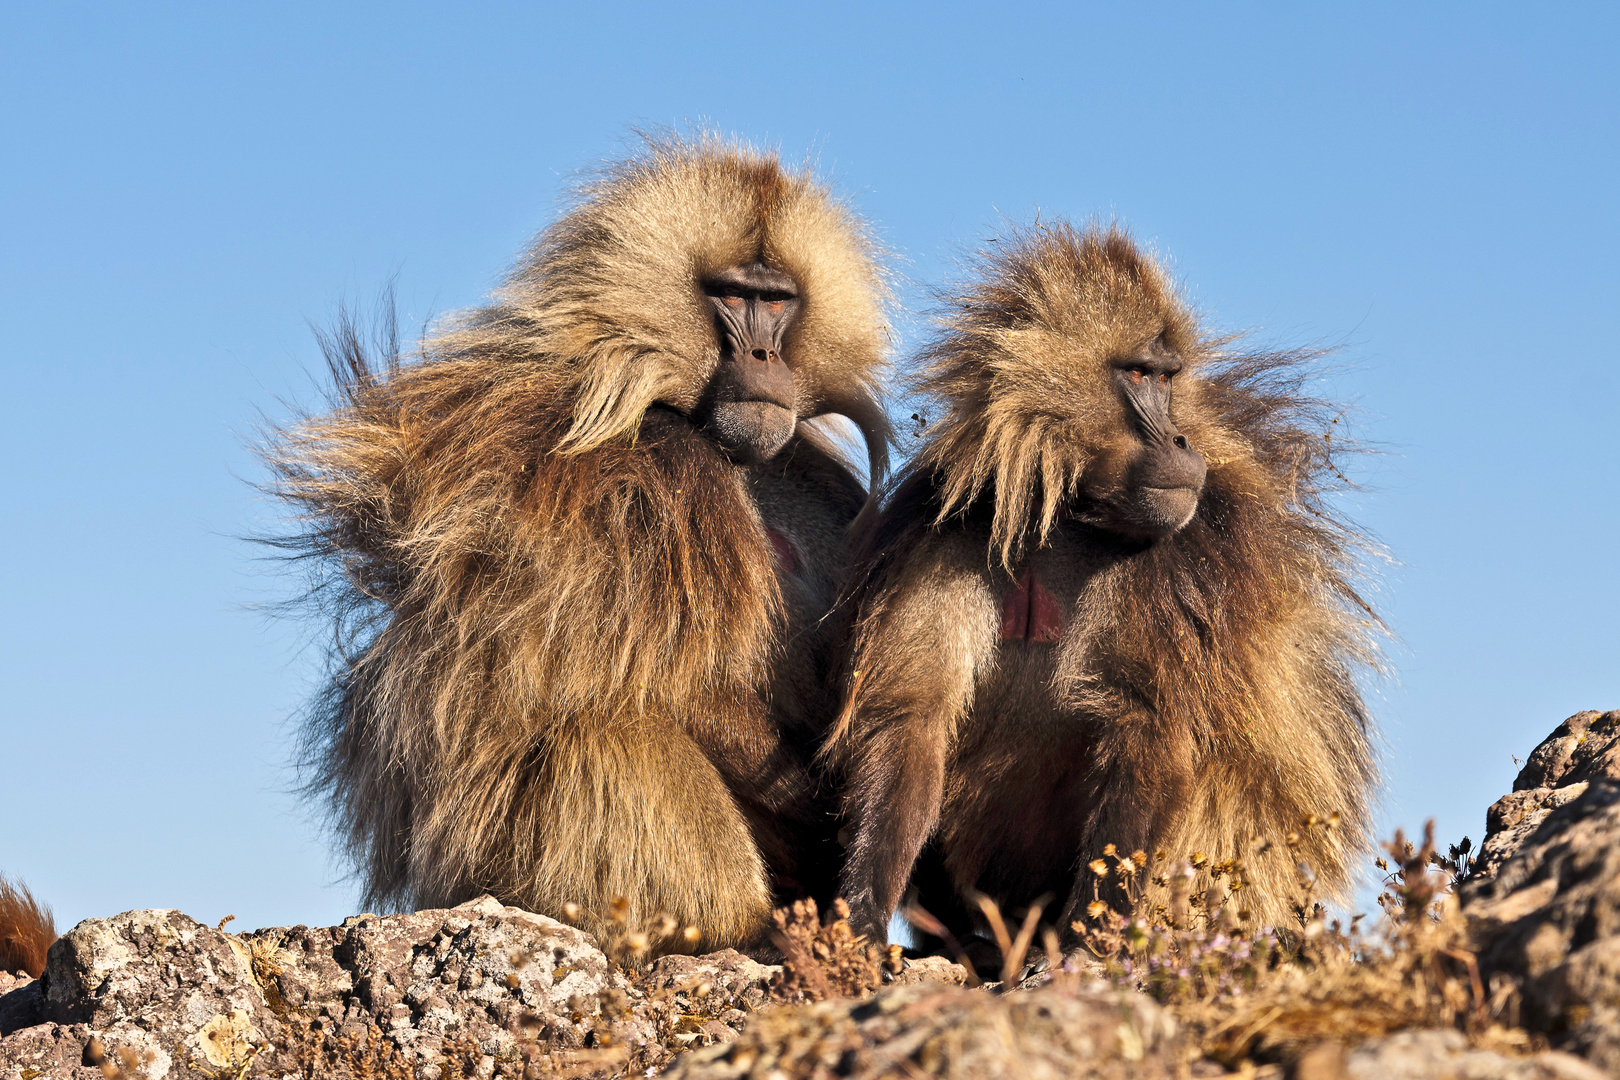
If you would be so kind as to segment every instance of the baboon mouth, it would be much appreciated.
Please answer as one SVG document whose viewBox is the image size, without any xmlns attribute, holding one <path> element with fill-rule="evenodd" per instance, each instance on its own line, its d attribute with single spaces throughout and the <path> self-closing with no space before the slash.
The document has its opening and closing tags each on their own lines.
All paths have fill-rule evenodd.
<svg viewBox="0 0 1620 1080">
<path fill-rule="evenodd" d="M 1141 489 L 1145 497 L 1152 502 L 1162 504 L 1172 504 L 1189 503 L 1195 505 L 1201 493 L 1201 486 L 1184 486 L 1168 487 L 1146 486 Z"/>
<path fill-rule="evenodd" d="M 1202 485 L 1169 487 L 1145 486 L 1139 489 L 1138 508 L 1141 515 L 1141 523 L 1149 533 L 1164 536 L 1175 532 L 1187 524 L 1196 512 Z"/>
<path fill-rule="evenodd" d="M 719 402 L 714 407 L 710 426 L 716 440 L 733 456 L 750 463 L 768 460 L 781 450 L 796 429 L 797 417 L 794 411 L 773 402 L 758 400 Z"/>
<path fill-rule="evenodd" d="M 785 404 L 781 402 L 764 398 L 741 399 L 726 403 L 722 403 L 718 408 L 723 408 L 727 406 L 752 410 L 760 410 L 762 415 L 777 413 L 785 414 L 796 419 L 793 406 L 791 402 Z"/>
</svg>

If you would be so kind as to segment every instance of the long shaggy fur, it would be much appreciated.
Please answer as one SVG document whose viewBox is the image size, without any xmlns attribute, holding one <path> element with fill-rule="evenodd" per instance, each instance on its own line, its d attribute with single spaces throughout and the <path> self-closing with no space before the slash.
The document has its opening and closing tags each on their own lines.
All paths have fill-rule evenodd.
<svg viewBox="0 0 1620 1080">
<path fill-rule="evenodd" d="M 12 881 L 0 874 L 0 972 L 14 973 L 22 970 L 35 978 L 40 977 L 45 968 L 49 948 L 57 939 L 52 911 L 35 899 L 25 884 Z"/>
<path fill-rule="evenodd" d="M 1143 344 L 1143 333 L 1154 327 L 1172 351 L 1185 355 L 1198 346 L 1192 315 L 1177 301 L 1163 272 L 1117 230 L 1082 236 L 1061 222 L 1030 238 L 1011 237 L 1001 254 L 982 260 L 982 282 L 956 299 L 943 332 L 922 354 L 915 388 L 939 404 L 942 414 L 908 472 L 933 474 L 940 490 L 936 523 L 971 505 L 991 486 L 996 491 L 992 540 L 1003 563 L 1010 565 L 1027 538 L 1044 542 L 1063 507 L 1072 499 L 1101 434 L 1118 428 L 1116 402 L 1097 392 L 1112 356 Z"/>
<path fill-rule="evenodd" d="M 570 900 L 584 906 L 586 926 L 599 926 L 613 897 L 628 898 L 633 921 L 664 911 L 703 929 L 709 949 L 756 940 L 770 909 L 770 873 L 794 875 L 792 831 L 815 817 L 810 783 L 788 727 L 819 723 L 818 701 L 773 701 L 813 681 L 782 667 L 810 649 L 815 590 L 829 590 L 844 531 L 865 495 L 811 423 L 769 464 L 743 470 L 670 408 L 691 409 L 719 361 L 719 343 L 699 283 L 721 268 L 763 260 L 796 278 L 805 302 L 784 350 L 794 361 L 800 415 L 844 414 L 866 434 L 874 482 L 882 478 L 889 435 L 876 389 L 886 338 L 874 249 L 851 214 L 814 182 L 749 149 L 706 139 L 661 141 L 582 188 L 572 209 L 537 240 L 487 306 L 455 318 L 404 364 L 388 336 L 379 372 L 350 324 L 325 341 L 343 395 L 332 410 L 284 432 L 270 454 L 281 495 L 300 508 L 309 530 L 291 544 L 340 572 L 321 596 L 340 621 L 340 666 L 310 725 L 311 746 L 372 903 L 441 906 L 488 891 L 511 903 L 557 915 Z M 761 508 L 789 488 L 810 501 L 799 549 L 809 566 L 799 578 L 779 577 Z"/>
<path fill-rule="evenodd" d="M 1326 895 L 1343 897 L 1351 883 L 1350 859 L 1367 847 L 1369 793 L 1377 779 L 1356 672 L 1379 661 L 1371 636 L 1379 624 L 1354 585 L 1362 539 L 1323 500 L 1337 480 L 1332 408 L 1300 393 L 1307 353 L 1241 353 L 1202 332 L 1160 268 L 1121 231 L 1054 224 L 1004 239 L 981 265 L 981 279 L 950 300 L 941 333 L 924 354 L 916 385 L 935 399 L 941 418 L 905 471 L 861 557 L 846 685 L 851 693 L 832 752 L 850 773 L 849 805 L 856 817 L 908 786 L 902 775 L 942 775 L 944 815 L 926 826 L 957 888 L 969 887 L 1000 844 L 1020 842 L 1016 830 L 1052 833 L 1051 807 L 999 805 L 985 790 L 1037 791 L 1040 777 L 1078 770 L 1079 835 L 1053 838 L 1047 848 L 1069 879 L 1107 844 L 1248 859 L 1246 905 L 1273 924 L 1286 918 L 1300 859 L 1312 866 Z M 1158 337 L 1187 363 L 1175 382 L 1174 422 L 1207 459 L 1208 475 L 1195 517 L 1180 531 L 1145 548 L 1074 527 L 1068 518 L 1102 449 L 1126 430 L 1122 407 L 1108 384 L 1109 359 L 1132 354 Z M 1083 578 L 1049 660 L 1022 677 L 996 639 L 997 598 L 1026 561 L 1054 548 L 1061 535 Z M 1024 736 L 985 731 L 977 700 L 985 687 L 1023 678 L 1021 693 L 1070 734 L 1031 719 L 1028 748 L 1011 744 Z M 894 805 L 891 820 L 862 825 L 851 865 L 872 867 L 884 832 L 926 811 Z M 1279 842 L 1272 858 L 1252 855 L 1256 838 Z M 1332 814 L 1338 827 L 1303 828 L 1307 818 Z M 1291 857 L 1279 843 L 1295 831 L 1304 835 Z M 1026 895 L 1001 895 L 1002 902 L 1030 903 L 1040 888 Z M 1087 761 L 1055 761 L 1079 747 Z M 858 871 L 845 888 L 871 888 Z"/>
</svg>

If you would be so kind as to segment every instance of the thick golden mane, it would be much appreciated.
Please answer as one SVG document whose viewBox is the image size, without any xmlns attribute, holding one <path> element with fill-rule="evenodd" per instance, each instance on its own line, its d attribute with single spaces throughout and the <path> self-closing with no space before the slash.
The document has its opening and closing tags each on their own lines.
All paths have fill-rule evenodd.
<svg viewBox="0 0 1620 1080">
<path fill-rule="evenodd" d="M 1005 561 L 1014 558 L 1031 532 L 1037 543 L 1046 537 L 1061 507 L 1074 493 L 1095 448 L 1096 432 L 1116 429 L 1119 403 L 1099 391 L 1108 362 L 1160 338 L 1193 367 L 1204 352 L 1194 321 L 1161 269 L 1118 228 L 1079 230 L 1062 222 L 1009 232 L 979 263 L 976 283 L 947 298 L 940 332 L 922 354 L 915 388 L 936 402 L 941 414 L 918 457 L 916 468 L 935 472 L 941 495 L 939 519 L 968 508 L 988 487 L 995 491 L 994 543 Z"/>
<path fill-rule="evenodd" d="M 883 283 L 872 244 L 853 215 L 806 174 L 785 171 L 771 155 L 706 137 L 650 141 L 644 153 L 582 186 L 565 215 L 539 237 L 486 306 L 451 318 L 407 359 L 386 334 L 379 365 L 347 322 L 324 343 L 339 389 L 330 409 L 279 432 L 267 454 L 279 495 L 298 508 L 303 531 L 280 542 L 328 571 L 314 599 L 339 625 L 332 686 L 310 715 L 309 753 L 376 903 L 440 904 L 488 890 L 539 911 L 614 890 L 675 911 L 591 835 L 672 835 L 659 851 L 689 845 L 696 861 L 732 845 L 733 884 L 693 880 L 681 910 L 708 912 L 717 941 L 746 941 L 763 916 L 757 853 L 734 842 L 677 840 L 692 828 L 644 791 L 610 798 L 612 783 L 646 784 L 645 776 L 550 774 L 572 762 L 684 753 L 670 740 L 739 747 L 720 758 L 773 753 L 767 696 L 786 609 L 765 524 L 744 472 L 684 418 L 719 363 L 719 342 L 701 289 L 707 274 L 760 260 L 795 277 L 803 308 L 783 351 L 793 359 L 799 415 L 844 414 L 866 435 L 874 486 L 884 475 L 889 434 L 877 390 L 886 347 Z M 778 458 L 845 498 L 857 486 L 808 422 Z M 583 739 L 620 747 L 604 758 L 560 750 Z M 754 890 L 740 910 L 714 898 Z M 696 789 L 668 798 L 725 799 Z"/>
<path fill-rule="evenodd" d="M 774 156 L 711 135 L 692 140 L 650 139 L 645 153 L 618 165 L 578 188 L 573 207 L 527 251 L 489 305 L 452 320 L 430 349 L 445 358 L 468 356 L 526 361 L 572 401 L 571 422 L 557 448 L 577 453 L 631 433 L 654 401 L 690 408 L 720 359 L 713 319 L 698 290 L 704 279 L 725 268 L 761 260 L 795 277 L 805 302 L 784 349 L 794 362 L 802 415 L 841 414 L 856 422 L 867 436 L 875 476 L 886 466 L 886 428 L 878 389 L 888 342 L 883 303 L 889 294 L 876 260 L 878 249 L 853 214 L 809 175 L 785 170 Z"/>
<path fill-rule="evenodd" d="M 1095 535 L 1098 552 L 1119 548 L 1089 582 L 1057 656 L 1051 691 L 1078 713 L 1098 718 L 1097 767 L 1177 759 L 1202 763 L 1176 834 L 1164 838 L 1173 851 L 1243 853 L 1256 835 L 1279 840 L 1312 815 L 1339 814 L 1340 829 L 1314 831 L 1299 852 L 1321 875 L 1324 895 L 1342 895 L 1350 883 L 1349 861 L 1368 841 L 1369 794 L 1378 779 L 1358 677 L 1381 666 L 1375 636 L 1382 624 L 1357 589 L 1369 541 L 1336 513 L 1326 493 L 1346 483 L 1335 458 L 1348 447 L 1334 434 L 1341 411 L 1304 393 L 1310 352 L 1244 352 L 1203 333 L 1162 272 L 1116 228 L 1081 230 L 1057 223 L 1006 238 L 986 260 L 982 279 L 955 298 L 913 384 L 933 396 L 941 417 L 897 479 L 876 527 L 863 537 L 849 608 L 855 620 L 845 669 L 846 709 L 836 735 L 849 723 L 854 737 L 834 755 L 854 761 L 885 718 L 904 715 L 907 662 L 931 673 L 934 660 L 903 656 L 895 621 L 909 590 L 922 590 L 909 559 L 944 533 L 989 528 L 988 573 L 998 581 L 1083 500 L 1082 481 L 1101 440 L 1126 428 L 1106 367 L 1159 338 L 1187 364 L 1176 378 L 1173 418 L 1209 466 L 1198 509 L 1183 529 L 1147 545 Z M 1294 865 L 1274 859 L 1263 882 L 1267 917 L 1280 917 Z"/>
</svg>

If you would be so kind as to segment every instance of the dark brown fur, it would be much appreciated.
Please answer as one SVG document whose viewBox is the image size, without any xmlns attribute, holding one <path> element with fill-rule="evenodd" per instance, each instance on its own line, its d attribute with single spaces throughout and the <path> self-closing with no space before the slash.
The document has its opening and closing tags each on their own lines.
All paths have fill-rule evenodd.
<svg viewBox="0 0 1620 1080">
<path fill-rule="evenodd" d="M 333 411 L 288 431 L 271 454 L 282 495 L 301 508 L 310 531 L 293 542 L 342 572 L 326 594 L 345 630 L 338 671 L 309 729 L 322 776 L 372 903 L 440 907 L 489 891 L 504 901 L 555 916 L 577 901 L 587 928 L 600 928 L 614 897 L 627 898 L 633 923 L 664 912 L 703 931 L 703 948 L 753 944 L 764 934 L 773 899 L 831 889 L 830 818 L 806 765 L 827 720 L 824 616 L 839 588 L 846 531 L 867 496 L 815 423 L 802 423 L 786 449 L 761 466 L 736 465 L 675 410 L 693 407 L 719 359 L 715 327 L 698 283 L 724 267 L 766 261 L 797 280 L 804 306 L 783 351 L 795 365 L 800 417 L 840 413 L 862 427 L 876 478 L 882 475 L 888 436 L 875 384 L 883 353 L 882 284 L 860 225 L 807 176 L 782 170 L 773 157 L 708 140 L 658 143 L 582 190 L 578 204 L 540 238 L 489 306 L 460 317 L 424 345 L 420 360 L 374 372 L 352 327 L 327 342 L 346 394 Z M 792 542 L 792 566 L 778 564 L 766 527 Z"/>
<path fill-rule="evenodd" d="M 14 973 L 22 970 L 36 979 L 41 976 L 45 968 L 49 948 L 58 939 L 51 909 L 40 904 L 22 882 L 13 882 L 0 874 L 0 972 Z"/>
<path fill-rule="evenodd" d="M 864 932 L 880 934 L 910 878 L 924 907 L 970 933 L 973 891 L 1016 911 L 1044 896 L 1063 929 L 1093 900 L 1093 877 L 1084 869 L 1104 848 L 1247 857 L 1245 906 L 1273 925 L 1286 919 L 1297 872 L 1279 843 L 1294 831 L 1327 896 L 1342 896 L 1351 881 L 1350 858 L 1364 849 L 1374 768 L 1355 670 L 1376 661 L 1368 630 L 1377 623 L 1351 583 L 1359 537 L 1324 505 L 1321 489 L 1335 476 L 1327 406 L 1299 395 L 1301 354 L 1235 354 L 1201 332 L 1159 268 L 1116 229 L 1077 230 L 1061 223 L 1006 238 L 983 263 L 983 277 L 950 302 L 941 334 L 924 354 L 918 384 L 943 412 L 863 544 L 845 678 L 850 700 L 828 751 L 848 773 L 847 809 L 857 826 L 843 887 Z M 1156 341 L 1186 361 L 1174 387 L 1174 422 L 1206 459 L 1208 475 L 1192 521 L 1166 538 L 1146 543 L 1080 523 L 1099 460 L 1129 434 L 1122 403 L 1109 387 L 1111 365 Z M 1064 622 L 1057 641 L 1002 640 L 1003 599 L 1026 571 L 1043 582 Z M 1338 828 L 1302 829 L 1309 815 L 1338 814 Z M 1279 841 L 1273 857 L 1253 855 L 1255 838 Z"/>
</svg>

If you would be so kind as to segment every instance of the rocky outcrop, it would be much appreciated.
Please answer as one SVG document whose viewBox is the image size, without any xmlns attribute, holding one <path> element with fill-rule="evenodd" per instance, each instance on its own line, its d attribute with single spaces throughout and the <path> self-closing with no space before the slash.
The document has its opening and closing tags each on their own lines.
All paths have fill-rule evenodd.
<svg viewBox="0 0 1620 1080">
<path fill-rule="evenodd" d="M 634 978 L 610 964 L 589 936 L 564 924 L 484 898 L 452 909 L 386 917 L 356 916 L 333 928 L 278 928 L 238 935 L 205 926 L 176 911 L 140 911 L 79 924 L 52 948 L 46 972 L 38 982 L 15 983 L 0 1001 L 0 1080 L 126 1077 L 220 1078 L 224 1076 L 384 1072 L 390 1064 L 426 1077 L 590 1070 L 594 1066 L 641 1071 L 663 1065 L 676 1049 L 734 1038 L 747 1013 L 765 1002 L 774 970 L 731 951 L 700 957 L 664 957 Z"/>
<path fill-rule="evenodd" d="M 1002 996 L 938 985 L 887 989 L 868 1001 L 841 1000 L 765 1011 L 751 1021 L 737 1040 L 679 1057 L 665 1075 L 678 1080 L 835 1080 L 840 1077 L 926 1076 L 952 1080 L 1068 1080 L 1160 1080 L 1257 1074 L 1253 1069 L 1232 1071 L 1200 1055 L 1166 1010 L 1145 996 L 1094 983 L 1047 986 Z M 1606 1074 L 1572 1054 L 1555 1051 L 1513 1055 L 1472 1047 L 1458 1030 L 1404 1031 L 1362 1041 L 1349 1049 L 1329 1041 L 1308 1049 L 1285 1073 L 1294 1080 L 1602 1080 Z"/>
<path fill-rule="evenodd" d="M 1606 1075 L 1576 1056 L 1552 1050 L 1525 1056 L 1512 1056 L 1488 1050 L 1471 1048 L 1460 1031 L 1430 1030 L 1407 1031 L 1368 1041 L 1347 1053 L 1330 1046 L 1301 1060 L 1293 1069 L 1294 1080 L 1505 1080 L 1598 1080 Z"/>
<path fill-rule="evenodd" d="M 1620 710 L 1605 712 L 1587 711 L 1575 714 L 1560 725 L 1531 753 L 1510 791 L 1488 809 L 1486 835 L 1474 867 L 1475 879 L 1491 878 L 1540 827 L 1552 811 L 1583 796 L 1593 780 L 1620 781 Z"/>
<path fill-rule="evenodd" d="M 1579 1053 L 1613 1075 L 1620 1075 L 1620 711 L 1579 713 L 1565 721 L 1530 756 L 1509 794 L 1493 805 L 1488 815 L 1488 832 L 1478 869 L 1462 889 L 1463 908 L 1479 948 L 1482 970 L 1518 987 L 1524 1026 L 1549 1035 L 1557 1046 Z"/>
<path fill-rule="evenodd" d="M 1018 1077 L 1031 1080 L 1172 1078 L 1183 1058 L 1174 1023 L 1161 1007 L 1143 995 L 1095 984 L 1085 989 L 1053 986 L 1026 993 L 998 995 L 951 986 L 927 985 L 892 988 L 866 1001 L 831 1001 L 764 1012 L 746 1027 L 739 1040 L 681 1057 L 667 1075 L 680 1080 L 833 1080 L 838 1077 L 917 1075 L 965 1080 L 969 1078 Z"/>
</svg>

